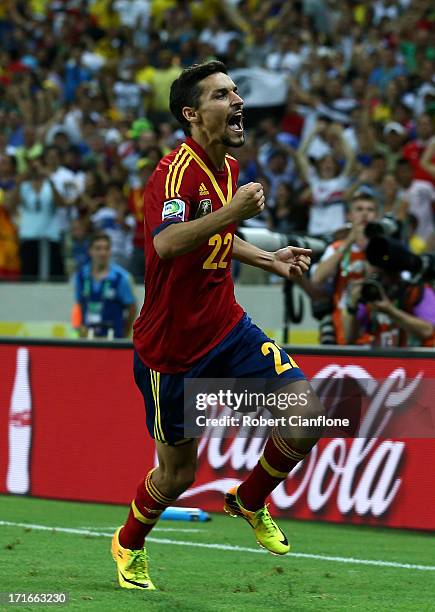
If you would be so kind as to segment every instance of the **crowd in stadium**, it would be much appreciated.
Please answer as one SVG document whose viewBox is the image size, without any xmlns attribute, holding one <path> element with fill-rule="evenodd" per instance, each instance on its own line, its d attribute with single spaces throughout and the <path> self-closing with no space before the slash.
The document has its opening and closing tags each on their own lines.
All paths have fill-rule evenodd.
<svg viewBox="0 0 435 612">
<path fill-rule="evenodd" d="M 348 220 L 349 203 L 357 192 L 374 199 L 379 217 L 387 213 L 402 221 L 402 238 L 416 254 L 435 250 L 434 202 L 435 198 L 435 11 L 430 0 L 307 0 L 283 2 L 278 0 L 28 0 L 0 0 L 0 280 L 35 279 L 40 271 L 41 240 L 47 244 L 51 278 L 63 280 L 87 261 L 91 233 L 104 230 L 111 238 L 113 261 L 130 270 L 138 282 L 144 275 L 142 189 L 160 158 L 185 138 L 168 110 L 170 84 L 187 65 L 215 58 L 224 62 L 229 70 L 263 68 L 276 74 L 288 88 L 285 104 L 247 124 L 245 147 L 233 151 L 241 166 L 239 184 L 259 180 L 267 195 L 267 209 L 254 223 L 278 232 L 329 236 L 331 241 Z"/>
</svg>

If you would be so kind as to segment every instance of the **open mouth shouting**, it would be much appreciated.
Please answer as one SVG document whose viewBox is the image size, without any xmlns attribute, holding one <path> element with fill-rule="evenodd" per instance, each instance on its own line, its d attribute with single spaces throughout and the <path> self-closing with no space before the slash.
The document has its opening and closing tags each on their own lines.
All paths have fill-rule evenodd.
<svg viewBox="0 0 435 612">
<path fill-rule="evenodd" d="M 241 109 L 240 109 L 230 114 L 227 123 L 228 128 L 233 132 L 237 134 L 243 134 L 244 130 L 243 123 L 243 114 Z"/>
</svg>

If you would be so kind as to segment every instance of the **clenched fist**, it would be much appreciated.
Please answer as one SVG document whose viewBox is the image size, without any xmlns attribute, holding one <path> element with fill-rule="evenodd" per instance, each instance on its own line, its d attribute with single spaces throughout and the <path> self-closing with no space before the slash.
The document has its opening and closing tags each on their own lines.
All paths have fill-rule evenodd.
<svg viewBox="0 0 435 612">
<path fill-rule="evenodd" d="M 254 217 L 264 209 L 265 203 L 265 198 L 262 185 L 259 183 L 255 183 L 251 182 L 239 188 L 231 201 L 229 205 L 234 208 L 235 215 L 237 221 L 240 221 Z"/>
</svg>

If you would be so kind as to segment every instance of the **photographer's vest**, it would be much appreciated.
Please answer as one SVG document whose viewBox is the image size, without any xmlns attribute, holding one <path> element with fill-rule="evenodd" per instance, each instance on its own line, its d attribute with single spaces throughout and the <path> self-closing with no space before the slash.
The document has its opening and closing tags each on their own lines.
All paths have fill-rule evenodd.
<svg viewBox="0 0 435 612">
<path fill-rule="evenodd" d="M 120 272 L 115 270 L 111 267 L 110 271 L 107 277 L 99 281 L 95 281 L 92 277 L 90 266 L 89 264 L 82 267 L 78 273 L 78 285 L 80 293 L 80 303 L 82 310 L 83 322 L 86 327 L 94 330 L 95 337 L 106 337 L 111 329 L 115 338 L 121 338 L 124 334 L 124 312 L 125 306 L 119 299 L 118 291 L 122 276 Z"/>
<path fill-rule="evenodd" d="M 354 244 L 345 251 L 338 267 L 334 283 L 333 296 L 333 312 L 332 316 L 336 339 L 336 344 L 342 345 L 346 344 L 343 320 L 343 312 L 346 308 L 347 289 L 351 283 L 363 279 L 366 273 L 366 258 L 364 250 Z M 342 240 L 331 244 L 336 251 L 345 241 Z"/>
</svg>

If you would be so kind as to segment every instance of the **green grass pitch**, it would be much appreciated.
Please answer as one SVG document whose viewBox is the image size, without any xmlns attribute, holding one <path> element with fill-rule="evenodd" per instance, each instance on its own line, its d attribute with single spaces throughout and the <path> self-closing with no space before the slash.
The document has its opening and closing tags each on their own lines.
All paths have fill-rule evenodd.
<svg viewBox="0 0 435 612">
<path fill-rule="evenodd" d="M 67 592 L 70 602 L 63 606 L 21 605 L 16 609 L 35 610 L 63 608 L 70 610 L 120 610 L 220 612 L 277 610 L 282 611 L 414 611 L 423 612 L 435 610 L 435 537 L 421 533 L 283 520 L 279 523 L 290 538 L 293 554 L 277 557 L 261 551 L 256 545 L 250 528 L 243 520 L 215 514 L 209 523 L 161 521 L 148 544 L 152 578 L 160 590 L 153 592 L 126 591 L 118 587 L 114 565 L 110 553 L 110 534 L 126 517 L 127 507 L 54 501 L 0 495 L 0 592 Z M 375 566 L 360 561 L 384 562 Z M 0 605 L 0 610 L 11 610 L 12 606 Z M 72 529 L 68 533 L 50 528 Z M 16 524 L 25 523 L 34 527 L 24 527 Z"/>
</svg>

